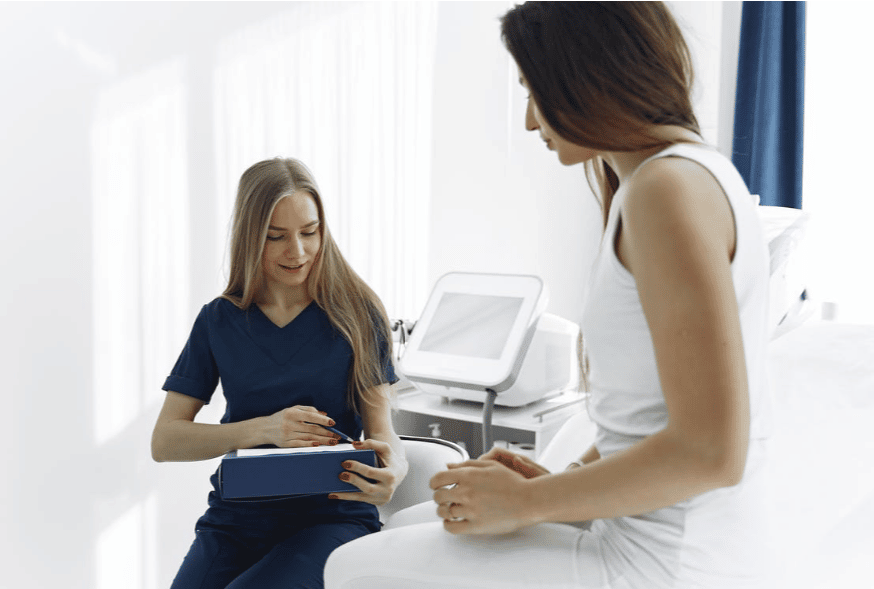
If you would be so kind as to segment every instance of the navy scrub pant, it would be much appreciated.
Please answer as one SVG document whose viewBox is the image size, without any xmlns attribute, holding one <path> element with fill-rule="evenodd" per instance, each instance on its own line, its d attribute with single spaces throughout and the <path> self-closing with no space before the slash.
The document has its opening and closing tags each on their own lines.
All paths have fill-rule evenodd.
<svg viewBox="0 0 874 589">
<path fill-rule="evenodd" d="M 361 503 L 330 501 L 323 497 L 307 497 L 288 501 L 233 503 L 220 501 L 213 492 L 210 497 L 210 508 L 197 522 L 195 539 L 170 589 L 322 589 L 324 565 L 331 552 L 340 545 L 378 530 L 380 526 L 375 508 Z"/>
</svg>

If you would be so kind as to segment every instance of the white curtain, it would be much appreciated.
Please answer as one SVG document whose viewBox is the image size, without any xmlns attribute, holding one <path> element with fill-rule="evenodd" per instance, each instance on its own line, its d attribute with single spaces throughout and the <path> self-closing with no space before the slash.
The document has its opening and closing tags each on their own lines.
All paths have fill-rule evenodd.
<svg viewBox="0 0 874 589">
<path fill-rule="evenodd" d="M 149 403 L 162 397 L 160 388 L 189 329 L 189 228 L 184 69 L 181 63 L 174 62 L 134 76 L 99 93 L 92 132 L 93 319 L 95 438 L 100 445 L 132 423 Z"/>
<path fill-rule="evenodd" d="M 391 317 L 417 318 L 427 295 L 427 212 L 430 191 L 431 105 L 437 3 L 361 2 L 305 2 L 296 4 L 285 14 L 229 37 L 220 47 L 215 75 L 215 119 L 220 251 L 225 251 L 230 217 L 240 174 L 255 161 L 279 156 L 299 158 L 311 168 L 322 191 L 328 224 L 346 258 L 382 299 Z"/>
</svg>

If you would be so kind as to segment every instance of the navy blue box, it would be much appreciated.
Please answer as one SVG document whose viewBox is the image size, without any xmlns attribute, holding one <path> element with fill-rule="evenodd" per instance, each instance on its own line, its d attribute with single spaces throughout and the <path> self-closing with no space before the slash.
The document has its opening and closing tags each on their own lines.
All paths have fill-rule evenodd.
<svg viewBox="0 0 874 589">
<path fill-rule="evenodd" d="M 357 487 L 338 478 L 343 471 L 342 462 L 352 460 L 371 466 L 377 466 L 376 453 L 372 450 L 341 449 L 335 446 L 309 449 L 269 449 L 257 450 L 258 454 L 252 455 L 252 451 L 231 452 L 222 459 L 218 474 L 219 486 L 223 499 L 272 499 L 302 495 L 325 494 L 335 492 L 361 492 Z"/>
</svg>

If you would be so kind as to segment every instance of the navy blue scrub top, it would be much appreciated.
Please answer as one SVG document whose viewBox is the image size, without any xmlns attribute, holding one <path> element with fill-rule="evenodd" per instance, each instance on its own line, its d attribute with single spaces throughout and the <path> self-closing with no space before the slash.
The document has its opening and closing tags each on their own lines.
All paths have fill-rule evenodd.
<svg viewBox="0 0 874 589">
<path fill-rule="evenodd" d="M 291 322 L 280 329 L 254 304 L 244 311 L 226 299 L 216 298 L 201 309 L 184 349 L 162 388 L 190 396 L 209 403 L 220 378 L 227 408 L 221 423 L 230 423 L 268 415 L 295 405 L 313 406 L 335 420 L 338 429 L 358 440 L 362 431 L 362 421 L 346 403 L 348 377 L 352 362 L 352 347 L 333 326 L 324 311 L 313 301 Z M 386 382 L 394 384 L 397 380 L 385 345 L 381 354 Z"/>
</svg>

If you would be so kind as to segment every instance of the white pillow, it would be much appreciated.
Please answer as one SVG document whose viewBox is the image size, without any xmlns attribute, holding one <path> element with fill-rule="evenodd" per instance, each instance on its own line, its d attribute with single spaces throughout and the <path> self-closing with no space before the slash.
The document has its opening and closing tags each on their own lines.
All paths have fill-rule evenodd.
<svg viewBox="0 0 874 589">
<path fill-rule="evenodd" d="M 770 322 L 773 339 L 800 325 L 812 315 L 812 305 L 807 301 L 805 276 L 797 252 L 806 232 L 809 215 L 802 210 L 791 208 L 771 206 L 758 206 L 758 212 L 763 228 L 763 233 L 769 247 L 770 261 Z"/>
</svg>

